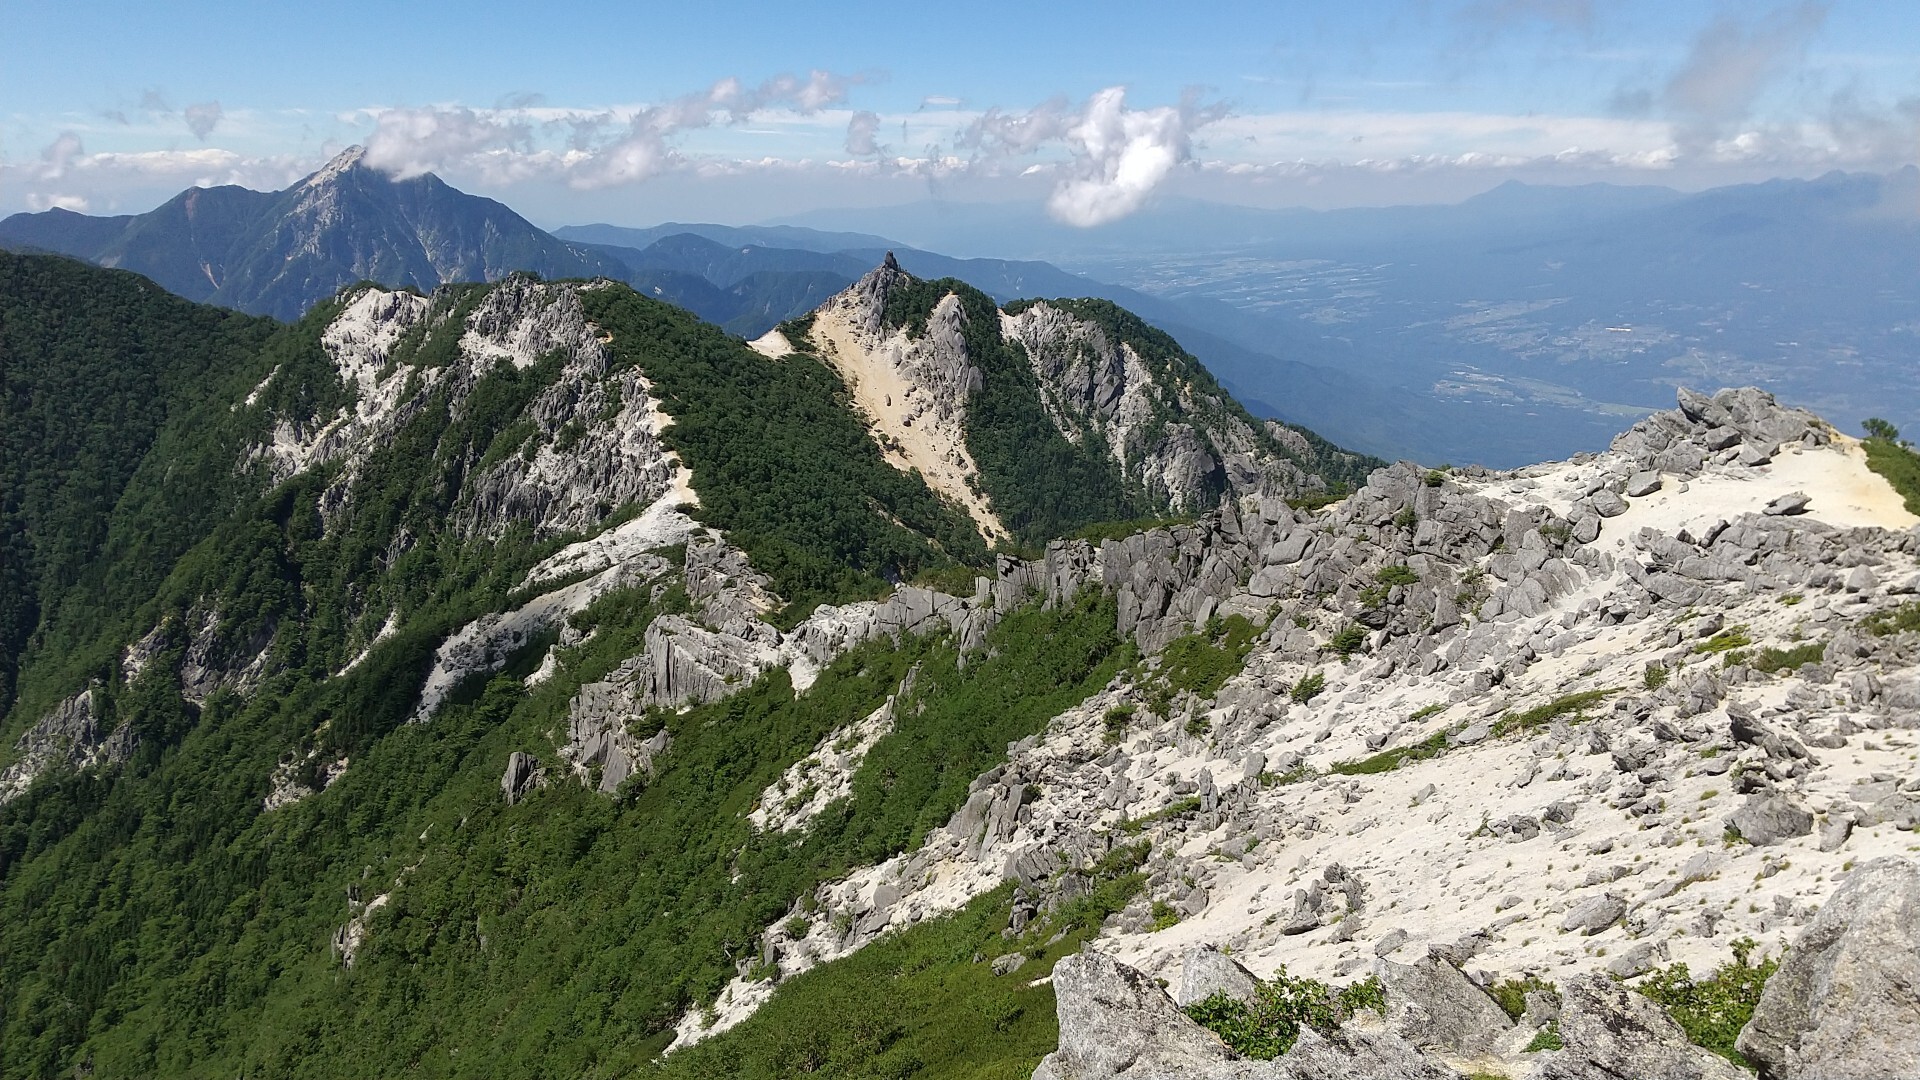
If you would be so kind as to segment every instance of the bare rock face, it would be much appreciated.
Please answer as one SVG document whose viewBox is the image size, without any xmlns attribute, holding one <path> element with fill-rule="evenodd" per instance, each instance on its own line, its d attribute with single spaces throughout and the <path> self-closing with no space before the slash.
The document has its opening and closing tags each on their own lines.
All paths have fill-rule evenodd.
<svg viewBox="0 0 1920 1080">
<path fill-rule="evenodd" d="M 1600 974 L 1564 983 L 1559 1030 L 1566 1047 L 1542 1067 L 1539 1080 L 1744 1080 L 1746 1074 L 1719 1056 L 1690 1043 L 1678 1025 L 1649 1000 Z"/>
<path fill-rule="evenodd" d="M 1376 972 L 1387 992 L 1389 1029 L 1412 1045 L 1466 1057 L 1491 1052 L 1514 1023 L 1496 1003 L 1452 964 L 1429 955 L 1407 965 L 1381 959 L 1375 961 Z"/>
<path fill-rule="evenodd" d="M 509 757 L 501 782 L 503 795 L 508 805 L 513 805 L 534 788 L 544 784 L 544 775 L 537 758 L 523 752 L 515 751 Z"/>
<path fill-rule="evenodd" d="M 1920 1076 L 1920 866 L 1901 858 L 1882 858 L 1854 870 L 1787 953 L 1784 963 L 1767 982 L 1755 1014 L 1735 1044 L 1767 1080 L 1890 1080 Z"/>
<path fill-rule="evenodd" d="M 49 769 L 67 765 L 79 769 L 125 761 L 137 743 L 135 733 L 125 723 L 109 728 L 103 724 L 104 694 L 92 688 L 65 700 L 24 733 L 16 743 L 17 759 L 0 772 L 0 806 L 24 793 L 35 779 Z"/>
</svg>

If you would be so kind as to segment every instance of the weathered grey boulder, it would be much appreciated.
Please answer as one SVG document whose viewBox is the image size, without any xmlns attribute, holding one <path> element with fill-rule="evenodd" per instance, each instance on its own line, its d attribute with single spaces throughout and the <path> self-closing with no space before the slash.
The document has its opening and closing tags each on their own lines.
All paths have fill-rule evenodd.
<svg viewBox="0 0 1920 1080">
<path fill-rule="evenodd" d="M 1153 980 L 1137 970 L 1098 952 L 1087 951 L 1059 960 L 1052 974 L 1060 1032 L 1059 1048 L 1041 1061 L 1033 1080 L 1212 1080 L 1217 1077 L 1252 1077 L 1272 1074 L 1249 1070 L 1220 1039 L 1188 1018 Z"/>
<path fill-rule="evenodd" d="M 1251 1001 L 1258 989 L 1258 980 L 1248 970 L 1230 957 L 1210 946 L 1199 945 L 1190 948 L 1184 956 L 1179 986 L 1175 996 L 1175 1003 L 1182 1007 L 1204 1000 L 1217 992 L 1239 1001 Z"/>
<path fill-rule="evenodd" d="M 1851 873 L 1788 952 L 1779 970 L 1768 980 L 1754 1014 L 1735 1045 L 1770 1080 L 1890 1080 L 1920 1076 L 1920 866 L 1899 857 L 1869 861 Z"/>
<path fill-rule="evenodd" d="M 1813 831 L 1814 817 L 1811 811 L 1786 795 L 1757 793 L 1749 796 L 1748 802 L 1727 818 L 1727 824 L 1738 832 L 1741 838 L 1756 846 L 1766 846 L 1794 837 L 1807 835 Z"/>
<path fill-rule="evenodd" d="M 1253 1075 L 1272 1077 L 1276 1080 L 1459 1080 L 1460 1074 L 1420 1055 L 1412 1045 L 1390 1033 L 1373 1033 L 1345 1030 L 1325 1034 L 1304 1028 L 1294 1047 L 1271 1064 L 1272 1071 Z"/>
<path fill-rule="evenodd" d="M 1377 958 L 1374 968 L 1387 994 L 1387 1022 L 1391 1031 L 1414 1046 L 1464 1056 L 1474 1056 L 1491 1051 L 1513 1022 L 1492 998 L 1451 963 L 1429 956 L 1405 965 Z"/>
<path fill-rule="evenodd" d="M 1580 932 L 1589 936 L 1600 933 L 1613 926 L 1625 915 L 1628 908 L 1627 902 L 1619 896 L 1610 893 L 1604 895 L 1592 897 L 1575 906 L 1562 921 L 1562 929 L 1569 932 Z"/>
<path fill-rule="evenodd" d="M 1787 516 L 1804 513 L 1811 500 L 1805 493 L 1795 492 L 1774 498 L 1763 510 L 1763 514 L 1770 516 Z"/>
<path fill-rule="evenodd" d="M 1537 1075 L 1540 1080 L 1746 1080 L 1746 1074 L 1719 1056 L 1691 1044 L 1677 1024 L 1652 1002 L 1603 975 L 1591 975 L 1564 983 L 1558 1031 L 1566 1047 L 1544 1064 Z"/>
<path fill-rule="evenodd" d="M 1625 494 L 1630 497 L 1638 497 L 1648 495 L 1661 489 L 1662 481 L 1660 474 L 1655 471 L 1646 470 L 1634 473 L 1628 481 L 1625 490 Z"/>
<path fill-rule="evenodd" d="M 1625 513 L 1628 508 L 1626 501 L 1618 495 L 1607 489 L 1603 488 L 1592 495 L 1591 500 L 1594 511 L 1603 517 L 1610 518 Z"/>
</svg>

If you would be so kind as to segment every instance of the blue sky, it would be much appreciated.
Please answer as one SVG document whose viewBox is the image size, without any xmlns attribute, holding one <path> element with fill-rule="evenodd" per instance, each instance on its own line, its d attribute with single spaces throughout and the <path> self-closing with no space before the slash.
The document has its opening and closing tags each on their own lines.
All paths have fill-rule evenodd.
<svg viewBox="0 0 1920 1080">
<path fill-rule="evenodd" d="M 1688 188 L 1839 168 L 1886 169 L 1920 159 L 1920 3 L 1528 0 L 1154 4 L 1140 2 L 796 5 L 508 4 L 49 3 L 3 0 L 0 20 L 0 213 L 58 205 L 100 213 L 142 211 L 191 183 L 282 187 L 353 143 L 398 175 L 434 170 L 456 185 L 503 199 L 548 226 L 577 221 L 758 220 L 815 209 L 940 199 L 1037 201 L 1066 223 L 1095 227 L 1179 195 L 1256 205 L 1344 205 L 1457 199 L 1515 177 L 1542 182 L 1666 183 Z"/>
</svg>

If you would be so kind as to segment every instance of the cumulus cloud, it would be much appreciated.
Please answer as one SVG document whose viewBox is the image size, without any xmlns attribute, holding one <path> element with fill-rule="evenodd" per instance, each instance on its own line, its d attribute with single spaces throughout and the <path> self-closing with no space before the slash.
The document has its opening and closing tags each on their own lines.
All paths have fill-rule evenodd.
<svg viewBox="0 0 1920 1080">
<path fill-rule="evenodd" d="M 183 117 L 190 131 L 203 142 L 214 131 L 224 116 L 224 112 L 221 103 L 215 100 L 188 105 L 183 111 Z"/>
<path fill-rule="evenodd" d="M 397 179 L 410 179 L 493 149 L 522 149 L 530 147 L 533 126 L 511 113 L 481 112 L 465 107 L 429 107 L 385 110 L 378 114 L 373 132 L 366 141 L 366 164 L 394 175 Z"/>
<path fill-rule="evenodd" d="M 1136 211 L 1177 166 L 1191 155 L 1185 122 L 1178 109 L 1165 107 L 1143 110 L 1126 109 L 1124 88 L 1114 87 L 1097 93 L 1065 137 L 1073 154 L 1073 174 L 1057 186 L 1048 200 L 1048 210 L 1057 220 L 1082 228 L 1115 221 Z"/>
<path fill-rule="evenodd" d="M 367 140 L 367 164 L 404 179 L 451 168 L 469 168 L 497 181 L 545 175 L 560 178 L 579 190 L 638 183 L 685 163 L 673 140 L 680 133 L 720 125 L 736 125 L 767 109 L 784 108 L 808 115 L 845 101 L 849 88 L 863 79 L 815 69 L 804 77 L 785 73 L 752 86 L 734 77 L 720 79 L 704 90 L 658 104 L 633 109 L 584 111 L 542 109 L 537 96 L 529 95 L 500 108 L 477 110 L 463 105 L 374 110 L 375 129 Z M 535 144 L 558 133 L 567 148 L 562 152 L 539 148 Z"/>
</svg>

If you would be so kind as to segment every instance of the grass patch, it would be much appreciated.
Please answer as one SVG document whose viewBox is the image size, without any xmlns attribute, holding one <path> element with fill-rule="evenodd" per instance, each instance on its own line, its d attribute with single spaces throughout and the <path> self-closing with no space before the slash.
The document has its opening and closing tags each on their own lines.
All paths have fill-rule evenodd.
<svg viewBox="0 0 1920 1080">
<path fill-rule="evenodd" d="M 1406 565 L 1398 564 L 1383 567 L 1375 573 L 1375 580 L 1380 584 L 1390 586 L 1408 586 L 1416 584 L 1420 581 L 1419 574 Z"/>
<path fill-rule="evenodd" d="M 1097 522 L 1076 530 L 1069 538 L 1087 541 L 1097 548 L 1106 540 L 1119 540 L 1155 529 L 1170 529 L 1178 526 L 1194 524 L 1197 518 L 1185 516 L 1141 518 L 1121 521 Z"/>
<path fill-rule="evenodd" d="M 1324 674 L 1316 670 L 1305 673 L 1293 686 L 1289 692 L 1289 697 L 1294 703 L 1303 704 L 1307 703 L 1324 691 L 1326 682 Z"/>
<path fill-rule="evenodd" d="M 1137 834 L 1150 825 L 1160 821 L 1198 811 L 1202 801 L 1196 797 L 1188 797 L 1174 802 L 1159 810 L 1141 817 L 1125 819 L 1119 825 L 1120 830 L 1129 834 Z"/>
<path fill-rule="evenodd" d="M 1590 708 L 1619 691 L 1616 687 L 1577 692 L 1560 697 L 1540 706 L 1518 713 L 1507 713 L 1493 725 L 1492 734 L 1497 737 L 1534 730 L 1560 718 L 1569 717 L 1575 722 L 1584 721 Z"/>
<path fill-rule="evenodd" d="M 1236 1001 L 1221 991 L 1185 1008 L 1187 1015 L 1222 1038 L 1237 1054 L 1257 1060 L 1271 1060 L 1284 1054 L 1295 1045 L 1303 1028 L 1311 1027 L 1326 1033 L 1335 1030 L 1360 1008 L 1384 1008 L 1385 992 L 1377 978 L 1371 977 L 1339 989 L 1317 980 L 1289 976 L 1283 967 L 1269 980 L 1261 981 L 1251 1002 Z"/>
<path fill-rule="evenodd" d="M 1873 635 L 1883 637 L 1905 632 L 1920 631 L 1920 601 L 1910 601 L 1897 607 L 1873 613 L 1862 622 L 1862 628 Z"/>
<path fill-rule="evenodd" d="M 1820 662 L 1824 658 L 1825 644 L 1820 642 L 1808 642 L 1788 649 L 1764 648 L 1748 663 L 1754 670 L 1769 674 L 1796 670 L 1803 665 Z"/>
<path fill-rule="evenodd" d="M 1391 749 L 1360 760 L 1335 764 L 1330 770 L 1340 775 L 1373 775 L 1392 771 L 1407 762 L 1435 758 L 1446 752 L 1451 731 L 1443 729 L 1416 743 Z"/>
<path fill-rule="evenodd" d="M 1260 628 L 1243 616 L 1233 615 L 1224 619 L 1212 618 L 1199 630 L 1176 639 L 1163 650 L 1157 674 L 1158 688 L 1155 711 L 1164 716 L 1173 693 L 1186 691 L 1203 700 L 1211 699 L 1229 677 L 1239 672 Z"/>
<path fill-rule="evenodd" d="M 1368 635 L 1365 628 L 1356 623 L 1346 625 L 1334 634 L 1326 646 L 1326 650 L 1346 658 L 1364 649 Z"/>
<path fill-rule="evenodd" d="M 1664 1008 L 1686 1033 L 1689 1040 L 1743 1067 L 1752 1067 L 1735 1048 L 1735 1039 L 1751 1017 L 1766 981 L 1780 965 L 1778 958 L 1768 958 L 1755 965 L 1751 955 L 1759 944 L 1749 937 L 1733 942 L 1734 959 L 1718 967 L 1711 976 L 1695 980 L 1684 963 L 1675 963 L 1648 976 L 1638 991 Z"/>
<path fill-rule="evenodd" d="M 1909 513 L 1920 514 L 1920 454 L 1890 437 L 1871 437 L 1863 441 L 1868 467 L 1883 477 L 1902 497 Z"/>
<path fill-rule="evenodd" d="M 1488 991 L 1495 1001 L 1510 1018 L 1516 1021 L 1520 1020 L 1526 1009 L 1525 996 L 1530 993 L 1543 992 L 1550 994 L 1558 1001 L 1559 995 L 1555 984 L 1530 974 L 1519 978 L 1511 978 L 1495 983 Z"/>
<path fill-rule="evenodd" d="M 1748 627 L 1744 624 L 1737 624 L 1721 630 L 1703 642 L 1696 644 L 1693 651 L 1697 654 L 1707 654 L 1724 653 L 1750 646 L 1752 642 Z"/>
</svg>

